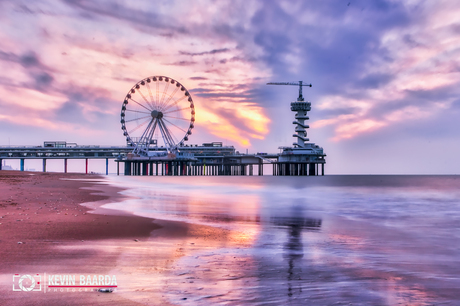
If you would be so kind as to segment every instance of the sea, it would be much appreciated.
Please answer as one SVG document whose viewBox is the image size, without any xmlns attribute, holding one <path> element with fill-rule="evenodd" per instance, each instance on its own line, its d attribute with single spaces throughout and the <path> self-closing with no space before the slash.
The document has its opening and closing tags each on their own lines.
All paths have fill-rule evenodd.
<svg viewBox="0 0 460 306">
<path fill-rule="evenodd" d="M 164 293 L 174 303 L 186 305 L 374 305 L 460 305 L 460 176 L 362 175 L 301 176 L 200 176 L 196 177 L 146 176 L 110 176 L 108 180 L 112 184 L 126 189 L 121 193 L 128 197 L 122 202 L 107 204 L 107 208 L 129 211 L 137 215 L 160 220 L 178 221 L 222 229 L 229 233 L 224 239 L 226 243 L 215 243 L 206 248 L 199 248 L 180 257 L 174 263 L 174 272 L 178 282 Z"/>
</svg>

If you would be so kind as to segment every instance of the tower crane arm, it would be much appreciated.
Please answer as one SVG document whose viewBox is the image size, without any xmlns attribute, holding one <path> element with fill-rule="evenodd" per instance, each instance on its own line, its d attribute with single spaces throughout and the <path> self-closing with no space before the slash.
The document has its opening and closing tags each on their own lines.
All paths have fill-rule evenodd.
<svg viewBox="0 0 460 306">
<path fill-rule="evenodd" d="M 298 81 L 300 82 L 270 82 L 266 84 L 269 85 L 292 85 L 299 86 L 299 94 L 298 101 L 304 101 L 302 93 L 302 86 L 307 86 L 312 87 L 312 84 L 303 84 L 303 81 Z"/>
<path fill-rule="evenodd" d="M 270 82 L 266 84 L 269 85 L 288 85 L 303 86 L 307 86 L 312 87 L 312 84 L 302 84 L 302 82 L 298 83 L 294 82 Z"/>
</svg>

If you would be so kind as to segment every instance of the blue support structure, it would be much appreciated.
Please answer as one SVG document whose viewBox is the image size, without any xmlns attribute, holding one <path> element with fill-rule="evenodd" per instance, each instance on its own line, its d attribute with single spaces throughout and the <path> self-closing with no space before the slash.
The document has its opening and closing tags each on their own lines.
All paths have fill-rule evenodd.
<svg viewBox="0 0 460 306">
<path fill-rule="evenodd" d="M 108 175 L 108 172 L 109 160 L 110 159 L 106 158 L 106 175 Z"/>
</svg>

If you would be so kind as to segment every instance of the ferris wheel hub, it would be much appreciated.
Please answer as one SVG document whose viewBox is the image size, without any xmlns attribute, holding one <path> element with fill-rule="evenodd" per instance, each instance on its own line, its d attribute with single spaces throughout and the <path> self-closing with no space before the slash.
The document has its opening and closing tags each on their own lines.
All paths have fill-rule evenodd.
<svg viewBox="0 0 460 306">
<path fill-rule="evenodd" d="M 163 117 L 163 113 L 161 111 L 153 110 L 151 113 L 151 117 L 154 118 L 162 119 L 161 118 Z"/>
</svg>

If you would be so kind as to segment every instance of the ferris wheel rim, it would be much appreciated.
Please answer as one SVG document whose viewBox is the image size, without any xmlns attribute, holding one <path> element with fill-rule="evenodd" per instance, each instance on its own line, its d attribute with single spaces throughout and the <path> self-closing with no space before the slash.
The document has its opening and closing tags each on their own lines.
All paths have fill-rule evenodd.
<svg viewBox="0 0 460 306">
<path fill-rule="evenodd" d="M 128 144 L 137 148 L 140 143 L 148 148 L 151 143 L 154 133 L 160 132 L 164 143 L 168 150 L 183 146 L 185 142 L 192 133 L 195 122 L 195 108 L 192 96 L 183 84 L 170 77 L 159 75 L 155 75 L 143 79 L 134 84 L 125 96 L 122 105 L 120 122 L 122 130 Z M 143 132 L 137 144 L 133 134 L 138 129 Z M 128 131 L 127 123 L 135 121 L 138 125 L 134 128 Z M 191 111 L 189 118 L 184 118 L 179 116 L 187 109 Z M 151 84 L 156 84 L 156 99 L 152 93 Z M 128 109 L 129 103 L 134 103 L 138 109 Z M 159 93 L 160 82 L 163 82 L 163 92 Z M 143 93 L 141 88 L 147 88 L 149 94 Z M 172 92 L 167 92 L 170 85 L 174 86 Z M 127 120 L 126 118 L 131 116 L 132 113 L 135 118 Z M 181 123 L 189 122 L 186 127 Z M 184 107 L 184 102 L 189 104 Z M 171 129 L 176 130 L 176 132 L 171 132 Z M 183 134 L 178 133 L 177 131 L 183 132 Z M 179 96 L 175 95 L 179 91 Z M 180 98 L 180 93 L 184 94 Z M 178 137 L 175 135 L 184 135 Z M 179 102 L 182 102 L 179 107 Z"/>
</svg>

